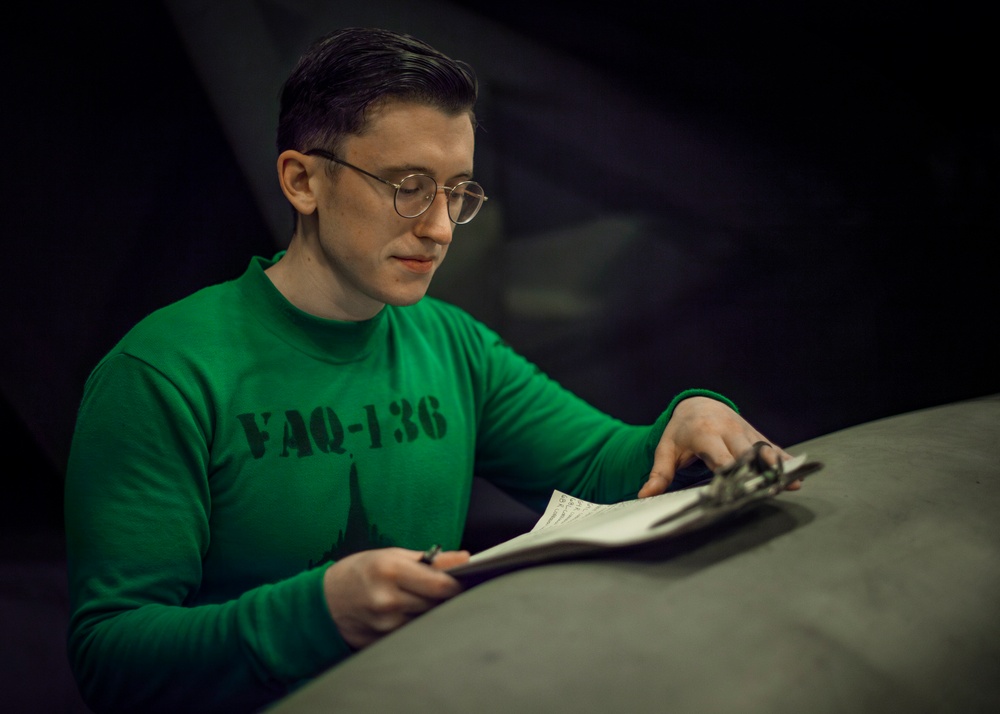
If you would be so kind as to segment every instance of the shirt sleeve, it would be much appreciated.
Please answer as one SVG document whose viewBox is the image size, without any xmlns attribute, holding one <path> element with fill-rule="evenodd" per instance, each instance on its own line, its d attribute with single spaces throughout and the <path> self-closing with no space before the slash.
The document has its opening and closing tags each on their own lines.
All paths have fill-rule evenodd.
<svg viewBox="0 0 1000 714">
<path fill-rule="evenodd" d="M 681 400 L 693 396 L 709 396 L 736 408 L 730 400 L 710 390 L 688 389 L 675 396 L 652 425 L 629 425 L 600 411 L 560 385 L 515 351 L 488 328 L 481 326 L 484 355 L 481 373 L 482 404 L 477 447 L 477 472 L 529 504 L 541 507 L 555 489 L 598 503 L 609 503 L 635 498 L 652 467 L 654 451 L 675 407 Z"/>
<path fill-rule="evenodd" d="M 279 697 L 350 653 L 327 611 L 322 588 L 323 568 L 310 569 L 283 581 L 256 587 L 227 602 L 198 604 L 202 557 L 208 548 L 211 505 L 207 473 L 210 415 L 179 392 L 162 374 L 135 358 L 116 354 L 100 364 L 88 382 L 80 408 L 66 475 L 65 505 L 71 615 L 69 643 L 70 662 L 84 697 L 95 711 L 197 711 L 254 709 Z"/>
</svg>

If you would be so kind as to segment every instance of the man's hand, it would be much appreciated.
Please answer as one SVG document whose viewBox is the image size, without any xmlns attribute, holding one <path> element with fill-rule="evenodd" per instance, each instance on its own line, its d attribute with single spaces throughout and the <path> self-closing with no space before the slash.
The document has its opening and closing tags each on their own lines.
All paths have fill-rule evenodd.
<svg viewBox="0 0 1000 714">
<path fill-rule="evenodd" d="M 699 458 L 712 470 L 728 465 L 759 441 L 770 442 L 730 407 L 717 400 L 706 397 L 690 397 L 677 404 L 655 450 L 653 467 L 647 481 L 638 493 L 638 497 L 642 498 L 663 493 L 673 480 L 676 471 Z M 763 449 L 761 454 L 771 465 L 790 456 L 773 443 L 773 449 Z M 798 480 L 789 485 L 789 490 L 798 489 L 802 484 Z"/>
<path fill-rule="evenodd" d="M 323 586 L 330 614 L 346 642 L 355 649 L 363 648 L 400 627 L 421 614 L 462 591 L 462 587 L 457 580 L 443 571 L 468 561 L 468 551 L 448 551 L 437 554 L 431 566 L 420 563 L 422 553 L 396 547 L 360 552 L 346 557 L 329 567 L 324 574 Z"/>
</svg>

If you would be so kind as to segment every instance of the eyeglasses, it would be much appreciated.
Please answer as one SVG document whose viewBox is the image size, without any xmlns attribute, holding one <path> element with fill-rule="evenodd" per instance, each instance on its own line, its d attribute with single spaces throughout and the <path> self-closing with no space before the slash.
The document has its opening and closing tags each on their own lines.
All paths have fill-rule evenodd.
<svg viewBox="0 0 1000 714">
<path fill-rule="evenodd" d="M 413 174 L 405 177 L 397 184 L 382 178 L 338 158 L 332 153 L 319 149 L 312 149 L 303 153 L 321 157 L 364 174 L 395 189 L 394 208 L 399 215 L 405 218 L 415 218 L 426 212 L 431 206 L 440 188 L 446 193 L 448 214 L 451 221 L 457 224 L 468 224 L 477 214 L 485 201 L 488 200 L 481 185 L 474 181 L 462 181 L 451 187 L 438 185 L 434 178 L 425 174 Z"/>
</svg>

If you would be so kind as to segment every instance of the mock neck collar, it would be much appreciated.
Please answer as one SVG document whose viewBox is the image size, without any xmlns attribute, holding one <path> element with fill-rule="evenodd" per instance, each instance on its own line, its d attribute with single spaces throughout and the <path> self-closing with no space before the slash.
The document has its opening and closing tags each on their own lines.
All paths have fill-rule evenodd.
<svg viewBox="0 0 1000 714">
<path fill-rule="evenodd" d="M 264 271 L 280 258 L 280 253 L 272 259 L 254 257 L 245 273 L 239 280 L 241 292 L 252 313 L 264 327 L 294 347 L 318 359 L 334 362 L 348 362 L 363 359 L 378 345 L 387 328 L 387 306 L 371 319 L 357 322 L 332 320 L 318 317 L 301 310 L 288 301 L 274 285 Z"/>
</svg>

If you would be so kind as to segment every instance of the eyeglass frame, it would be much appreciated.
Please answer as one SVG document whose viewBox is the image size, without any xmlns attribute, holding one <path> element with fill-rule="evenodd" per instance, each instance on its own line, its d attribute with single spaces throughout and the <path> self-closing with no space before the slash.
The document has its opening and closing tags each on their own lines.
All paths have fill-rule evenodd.
<svg viewBox="0 0 1000 714">
<path fill-rule="evenodd" d="M 433 199 L 417 214 L 410 216 L 403 214 L 399 209 L 397 203 L 400 189 L 406 180 L 416 177 L 425 177 L 431 180 L 435 186 L 434 197 L 439 189 L 443 189 L 449 199 L 453 191 L 463 184 L 471 184 L 483 188 L 478 182 L 471 180 L 462 181 L 451 187 L 440 185 L 431 175 L 418 173 L 405 176 L 398 184 L 383 178 L 341 159 L 334 154 L 322 149 L 310 149 L 302 153 L 309 156 L 317 156 L 352 169 L 391 187 L 395 190 L 393 203 L 394 211 L 403 218 L 416 218 L 427 212 L 433 204 Z M 474 219 L 488 198 L 483 189 L 479 205 L 471 216 L 461 223 L 452 217 L 449 204 L 447 212 L 450 221 L 458 225 L 466 225 Z"/>
</svg>

